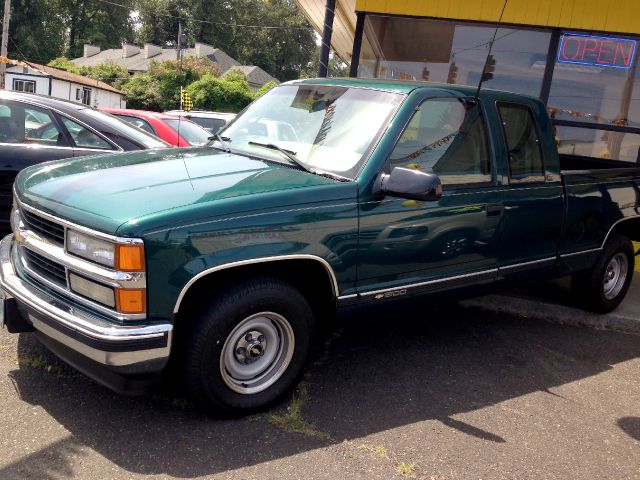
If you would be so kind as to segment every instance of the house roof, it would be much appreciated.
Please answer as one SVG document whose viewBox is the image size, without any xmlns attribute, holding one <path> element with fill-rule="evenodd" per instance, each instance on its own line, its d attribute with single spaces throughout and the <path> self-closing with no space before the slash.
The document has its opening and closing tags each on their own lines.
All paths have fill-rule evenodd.
<svg viewBox="0 0 640 480">
<path fill-rule="evenodd" d="M 99 51 L 97 47 L 90 47 L 96 50 L 94 54 L 73 59 L 70 61 L 79 66 L 94 66 L 106 62 L 111 61 L 126 68 L 129 72 L 136 73 L 146 72 L 152 60 L 158 62 L 176 59 L 177 53 L 175 48 L 161 48 L 151 44 L 142 48 L 131 45 L 125 45 L 124 48 Z M 242 72 L 246 75 L 250 83 L 262 85 L 271 81 L 278 81 L 258 66 L 243 66 L 237 61 L 222 50 L 202 43 L 197 43 L 195 47 L 183 49 L 183 57 L 205 57 L 216 63 L 221 75 L 233 68 L 239 67 Z M 126 57 L 124 53 L 132 53 Z M 146 52 L 147 46 L 151 48 Z"/>
<path fill-rule="evenodd" d="M 112 61 L 124 67 L 131 72 L 147 72 L 151 61 L 160 62 L 170 60 L 175 60 L 177 54 L 175 49 L 161 49 L 161 52 L 156 55 L 146 58 L 142 48 L 139 53 L 126 57 L 123 56 L 123 49 L 107 49 L 89 57 L 81 57 L 70 60 L 75 64 L 79 66 L 94 66 L 108 61 Z M 219 69 L 223 72 L 234 66 L 240 65 L 239 63 L 220 49 L 215 49 L 205 57 L 218 64 Z M 183 57 L 196 56 L 196 48 L 188 48 L 183 50 Z"/>
<path fill-rule="evenodd" d="M 58 68 L 37 64 L 30 62 L 29 65 L 30 69 L 51 77 L 56 79 L 88 86 L 123 95 L 123 92 L 111 86 L 104 82 L 77 74 L 66 71 Z M 20 66 L 18 67 L 10 67 L 7 71 L 13 74 L 18 74 L 25 68 Z"/>
<path fill-rule="evenodd" d="M 230 68 L 230 70 L 241 71 L 247 78 L 247 80 L 250 84 L 261 85 L 261 86 L 272 81 L 279 83 L 277 80 L 261 68 L 257 66 L 235 66 Z"/>
</svg>

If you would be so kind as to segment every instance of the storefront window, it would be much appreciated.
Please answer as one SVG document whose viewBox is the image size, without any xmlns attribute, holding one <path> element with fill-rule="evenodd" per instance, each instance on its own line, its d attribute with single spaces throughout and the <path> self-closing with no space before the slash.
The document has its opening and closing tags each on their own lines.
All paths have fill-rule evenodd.
<svg viewBox="0 0 640 480">
<path fill-rule="evenodd" d="M 432 81 L 477 86 L 487 57 L 490 42 L 495 32 L 495 26 L 439 20 L 367 15 L 359 64 L 358 77 L 369 77 Z M 492 52 L 495 63 L 493 78 L 485 82 L 486 87 L 534 95 L 540 93 L 551 33 L 545 30 L 498 28 Z"/>
<path fill-rule="evenodd" d="M 622 126 L 640 127 L 640 91 L 634 85 L 635 79 L 639 78 L 637 64 L 637 51 L 634 39 L 565 33 L 561 38 L 558 55 L 555 65 L 548 106 L 553 119 Z"/>
<path fill-rule="evenodd" d="M 575 155 L 606 159 L 620 160 L 635 163 L 640 163 L 640 135 L 636 134 L 563 126 L 556 126 L 557 136 L 560 142 L 558 149 L 561 154 Z"/>
</svg>

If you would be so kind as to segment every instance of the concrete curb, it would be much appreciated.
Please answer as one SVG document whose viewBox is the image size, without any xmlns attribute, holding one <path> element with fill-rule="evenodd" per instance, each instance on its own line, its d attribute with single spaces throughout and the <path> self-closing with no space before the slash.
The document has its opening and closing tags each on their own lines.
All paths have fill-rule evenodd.
<svg viewBox="0 0 640 480">
<path fill-rule="evenodd" d="M 598 329 L 612 330 L 627 333 L 640 334 L 640 317 L 628 313 L 621 307 L 609 314 L 597 314 L 569 306 L 549 302 L 541 299 L 504 294 L 495 294 L 461 301 L 461 305 L 466 308 L 477 308 L 488 311 L 513 315 L 561 324 L 587 326 Z M 627 295 L 633 295 L 632 291 Z M 633 302 L 637 299 L 629 299 Z"/>
</svg>

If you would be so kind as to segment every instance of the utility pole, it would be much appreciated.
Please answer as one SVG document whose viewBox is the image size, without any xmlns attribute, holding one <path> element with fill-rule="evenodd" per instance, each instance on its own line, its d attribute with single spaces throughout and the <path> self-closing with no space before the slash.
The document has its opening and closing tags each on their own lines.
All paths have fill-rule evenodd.
<svg viewBox="0 0 640 480">
<path fill-rule="evenodd" d="M 10 0 L 5 0 L 4 5 L 3 25 L 2 32 L 2 37 L 0 47 L 0 56 L 7 58 L 9 28 L 10 12 Z M 5 87 L 5 82 L 6 62 L 0 62 L 0 90 L 3 90 Z"/>
<path fill-rule="evenodd" d="M 177 48 L 177 55 L 176 59 L 177 61 L 181 61 L 182 57 L 182 24 L 180 20 L 178 26 Z"/>
</svg>

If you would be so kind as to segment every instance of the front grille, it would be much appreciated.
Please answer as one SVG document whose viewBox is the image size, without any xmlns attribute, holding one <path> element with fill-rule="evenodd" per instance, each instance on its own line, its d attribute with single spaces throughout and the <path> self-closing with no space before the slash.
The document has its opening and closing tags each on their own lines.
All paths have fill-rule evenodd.
<svg viewBox="0 0 640 480">
<path fill-rule="evenodd" d="M 60 245 L 64 245 L 64 227 L 56 222 L 51 221 L 24 209 L 20 209 L 20 213 L 21 217 L 28 229 L 35 232 L 41 236 L 53 241 Z"/>
<path fill-rule="evenodd" d="M 67 280 L 65 268 L 60 264 L 28 249 L 23 248 L 24 255 L 27 262 L 27 266 L 37 274 L 50 281 L 65 288 L 67 287 Z"/>
</svg>

